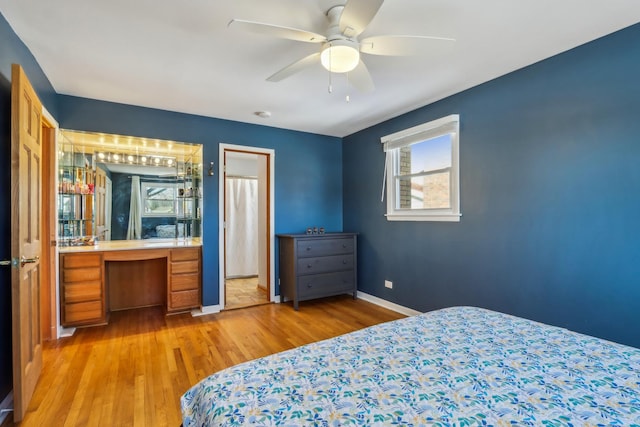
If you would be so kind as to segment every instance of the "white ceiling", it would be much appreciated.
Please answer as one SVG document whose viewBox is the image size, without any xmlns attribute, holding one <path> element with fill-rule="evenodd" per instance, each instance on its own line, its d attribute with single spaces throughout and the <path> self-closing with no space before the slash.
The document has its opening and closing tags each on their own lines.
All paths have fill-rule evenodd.
<svg viewBox="0 0 640 427">
<path fill-rule="evenodd" d="M 121 0 L 99 1 L 75 0 L 0 0 L 0 11 L 34 55 L 58 93 L 240 121 L 341 137 L 569 49 L 640 21 L 640 0 L 387 0 L 361 37 L 390 34 L 443 36 L 457 39 L 452 48 L 446 49 L 436 43 L 430 54 L 420 57 L 363 56 L 376 86 L 374 92 L 361 94 L 348 86 L 343 75 L 334 75 L 333 94 L 327 93 L 329 75 L 319 64 L 278 83 L 266 82 L 266 78 L 287 65 L 318 50 L 318 45 L 244 33 L 226 25 L 233 17 L 325 33 L 325 11 L 344 0 L 188 0 Z M 268 110 L 273 114 L 267 119 L 256 117 L 253 111 Z"/>
</svg>

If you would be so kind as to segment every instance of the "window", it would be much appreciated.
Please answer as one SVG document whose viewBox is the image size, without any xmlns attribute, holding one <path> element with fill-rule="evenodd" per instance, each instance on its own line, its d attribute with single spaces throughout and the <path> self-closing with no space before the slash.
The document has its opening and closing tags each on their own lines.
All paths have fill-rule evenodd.
<svg viewBox="0 0 640 427">
<path fill-rule="evenodd" d="M 177 208 L 176 210 L 177 202 L 177 183 L 147 182 L 141 182 L 141 192 L 143 207 L 143 216 L 146 217 L 160 216 L 165 217 L 172 217 L 176 216 Z"/>
<path fill-rule="evenodd" d="M 459 115 L 452 115 L 386 136 L 381 139 L 387 156 L 385 168 L 387 195 L 387 220 L 422 221 L 459 221 L 460 217 L 458 151 L 459 153 Z"/>
</svg>

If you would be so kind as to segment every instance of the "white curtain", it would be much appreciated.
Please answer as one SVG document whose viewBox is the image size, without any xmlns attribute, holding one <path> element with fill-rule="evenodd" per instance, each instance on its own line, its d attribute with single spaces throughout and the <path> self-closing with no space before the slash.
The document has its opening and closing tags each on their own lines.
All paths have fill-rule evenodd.
<svg viewBox="0 0 640 427">
<path fill-rule="evenodd" d="M 253 276 L 258 274 L 258 179 L 232 178 L 226 178 L 226 277 Z"/>
<path fill-rule="evenodd" d="M 141 225 L 142 213 L 142 208 L 140 188 L 140 176 L 132 176 L 129 220 L 127 234 L 127 240 L 136 239 L 141 239 L 142 223 Z"/>
</svg>

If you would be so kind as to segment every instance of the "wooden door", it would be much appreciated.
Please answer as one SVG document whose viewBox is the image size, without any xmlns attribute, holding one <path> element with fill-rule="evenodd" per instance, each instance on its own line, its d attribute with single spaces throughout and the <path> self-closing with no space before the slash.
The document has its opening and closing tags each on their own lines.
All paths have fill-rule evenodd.
<svg viewBox="0 0 640 427">
<path fill-rule="evenodd" d="M 11 195 L 12 225 L 11 250 L 14 267 L 12 271 L 12 325 L 14 401 L 14 421 L 19 422 L 24 416 L 42 369 L 42 342 L 40 326 L 40 296 L 41 216 L 42 126 L 42 106 L 26 76 L 23 69 L 17 64 L 12 64 L 11 177 Z"/>
</svg>

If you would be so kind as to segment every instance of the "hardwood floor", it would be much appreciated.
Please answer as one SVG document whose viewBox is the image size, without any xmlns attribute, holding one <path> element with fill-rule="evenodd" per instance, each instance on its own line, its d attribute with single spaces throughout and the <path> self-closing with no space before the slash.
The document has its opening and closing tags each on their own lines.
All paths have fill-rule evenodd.
<svg viewBox="0 0 640 427">
<path fill-rule="evenodd" d="M 225 309 L 233 309 L 252 306 L 261 304 L 265 304 L 269 302 L 266 290 L 258 287 L 258 276 L 253 277 L 228 279 L 225 280 L 225 288 L 226 294 Z"/>
<path fill-rule="evenodd" d="M 74 336 L 46 343 L 44 351 L 44 368 L 22 426 L 179 426 L 181 422 L 179 398 L 190 387 L 209 374 L 232 365 L 404 316 L 360 300 L 353 300 L 348 295 L 300 303 L 300 311 L 295 312 L 290 304 L 270 304 L 194 318 L 187 314 L 165 316 L 160 307 L 113 312 L 108 326 L 79 329 Z"/>
</svg>

